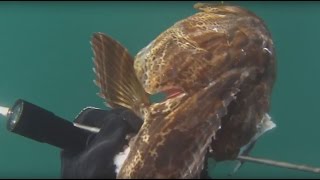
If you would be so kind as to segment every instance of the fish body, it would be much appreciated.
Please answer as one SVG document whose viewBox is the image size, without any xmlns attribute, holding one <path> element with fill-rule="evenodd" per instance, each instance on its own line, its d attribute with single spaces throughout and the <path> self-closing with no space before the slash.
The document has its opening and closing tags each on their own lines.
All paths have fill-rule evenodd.
<svg viewBox="0 0 320 180">
<path fill-rule="evenodd" d="M 161 34 L 133 58 L 120 43 L 101 33 L 94 34 L 92 41 L 95 58 L 95 71 L 97 75 L 96 83 L 100 89 L 100 96 L 104 98 L 110 107 L 123 107 L 131 109 L 144 121 L 140 130 L 130 141 L 130 151 L 119 173 L 117 178 L 199 178 L 202 169 L 205 156 L 210 148 L 209 156 L 218 161 L 235 159 L 239 154 L 241 148 L 249 143 L 257 132 L 263 118 L 269 110 L 271 93 L 276 74 L 275 69 L 275 55 L 273 42 L 270 34 L 266 26 L 260 18 L 245 9 L 236 6 L 204 4 L 200 3 L 195 5 L 199 12 L 176 23 Z M 150 103 L 149 96 L 161 92 L 168 93 L 167 99 L 158 103 Z"/>
</svg>

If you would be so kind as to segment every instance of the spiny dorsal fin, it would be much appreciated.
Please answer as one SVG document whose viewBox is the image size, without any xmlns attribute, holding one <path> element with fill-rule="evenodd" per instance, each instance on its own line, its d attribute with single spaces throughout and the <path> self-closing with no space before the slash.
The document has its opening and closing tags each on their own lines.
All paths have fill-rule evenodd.
<svg viewBox="0 0 320 180">
<path fill-rule="evenodd" d="M 123 47 L 120 43 L 116 41 L 102 33 L 94 33 L 91 41 L 92 47 L 94 54 L 94 71 L 96 75 L 95 83 L 100 89 L 99 96 L 105 99 L 106 103 L 112 108 L 123 107 L 130 109 L 139 114 L 139 108 L 143 104 L 149 104 L 149 97 L 138 80 L 135 74 L 133 66 L 134 59 L 131 57 L 127 49 Z"/>
</svg>

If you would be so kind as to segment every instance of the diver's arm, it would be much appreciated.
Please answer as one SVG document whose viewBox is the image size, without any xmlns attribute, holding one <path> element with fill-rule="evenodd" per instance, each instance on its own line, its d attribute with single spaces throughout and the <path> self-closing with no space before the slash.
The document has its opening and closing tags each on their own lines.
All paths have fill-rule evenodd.
<svg viewBox="0 0 320 180">
<path fill-rule="evenodd" d="M 129 111 L 124 109 L 108 110 L 108 111 L 92 108 L 88 108 L 81 112 L 74 122 L 80 124 L 100 128 L 99 133 L 94 133 L 88 138 L 86 147 L 82 150 L 77 151 L 63 150 L 61 153 L 61 178 L 66 179 L 83 178 L 87 179 L 96 178 L 105 178 L 116 179 L 116 170 L 117 168 L 114 160 L 116 156 L 124 150 L 127 144 L 126 136 L 130 133 L 136 133 L 141 126 L 142 120 Z"/>
</svg>

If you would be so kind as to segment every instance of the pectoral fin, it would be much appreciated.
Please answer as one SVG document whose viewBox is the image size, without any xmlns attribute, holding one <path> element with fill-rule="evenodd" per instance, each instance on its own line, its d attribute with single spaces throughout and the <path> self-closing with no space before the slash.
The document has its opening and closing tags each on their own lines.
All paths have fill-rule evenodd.
<svg viewBox="0 0 320 180">
<path fill-rule="evenodd" d="M 133 66 L 133 59 L 130 55 L 127 49 L 123 47 L 120 43 L 116 41 L 102 33 L 94 33 L 91 41 L 92 47 L 94 54 L 94 71 L 96 75 L 95 83 L 100 89 L 99 96 L 103 98 L 106 102 L 109 107 L 113 108 L 117 108 L 122 107 L 130 109 L 137 113 L 141 104 L 149 104 L 149 97 L 138 80 L 135 74 Z"/>
</svg>

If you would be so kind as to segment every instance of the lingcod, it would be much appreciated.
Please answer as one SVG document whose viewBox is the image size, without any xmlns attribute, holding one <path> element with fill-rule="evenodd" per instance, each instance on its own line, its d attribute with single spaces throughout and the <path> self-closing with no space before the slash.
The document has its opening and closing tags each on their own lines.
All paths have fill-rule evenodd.
<svg viewBox="0 0 320 180">
<path fill-rule="evenodd" d="M 131 56 L 127 49 L 118 41 L 101 32 L 94 34 L 91 41 L 94 54 L 94 68 L 96 75 L 95 83 L 100 89 L 99 94 L 111 108 L 129 108 L 143 120 L 143 124 L 138 133 L 131 136 L 129 146 L 127 150 L 128 154 L 116 178 L 198 178 L 203 168 L 206 155 L 217 161 L 233 160 L 253 145 L 259 135 L 271 128 L 273 124 L 269 115 L 272 90 L 276 77 L 276 62 L 275 49 L 271 34 L 263 20 L 251 11 L 235 5 L 198 3 L 193 6 L 198 12 L 177 22 L 157 36 L 153 41 L 139 51 L 135 56 Z M 158 93 L 166 93 L 166 99 L 160 102 L 152 102 L 149 97 Z"/>
</svg>

